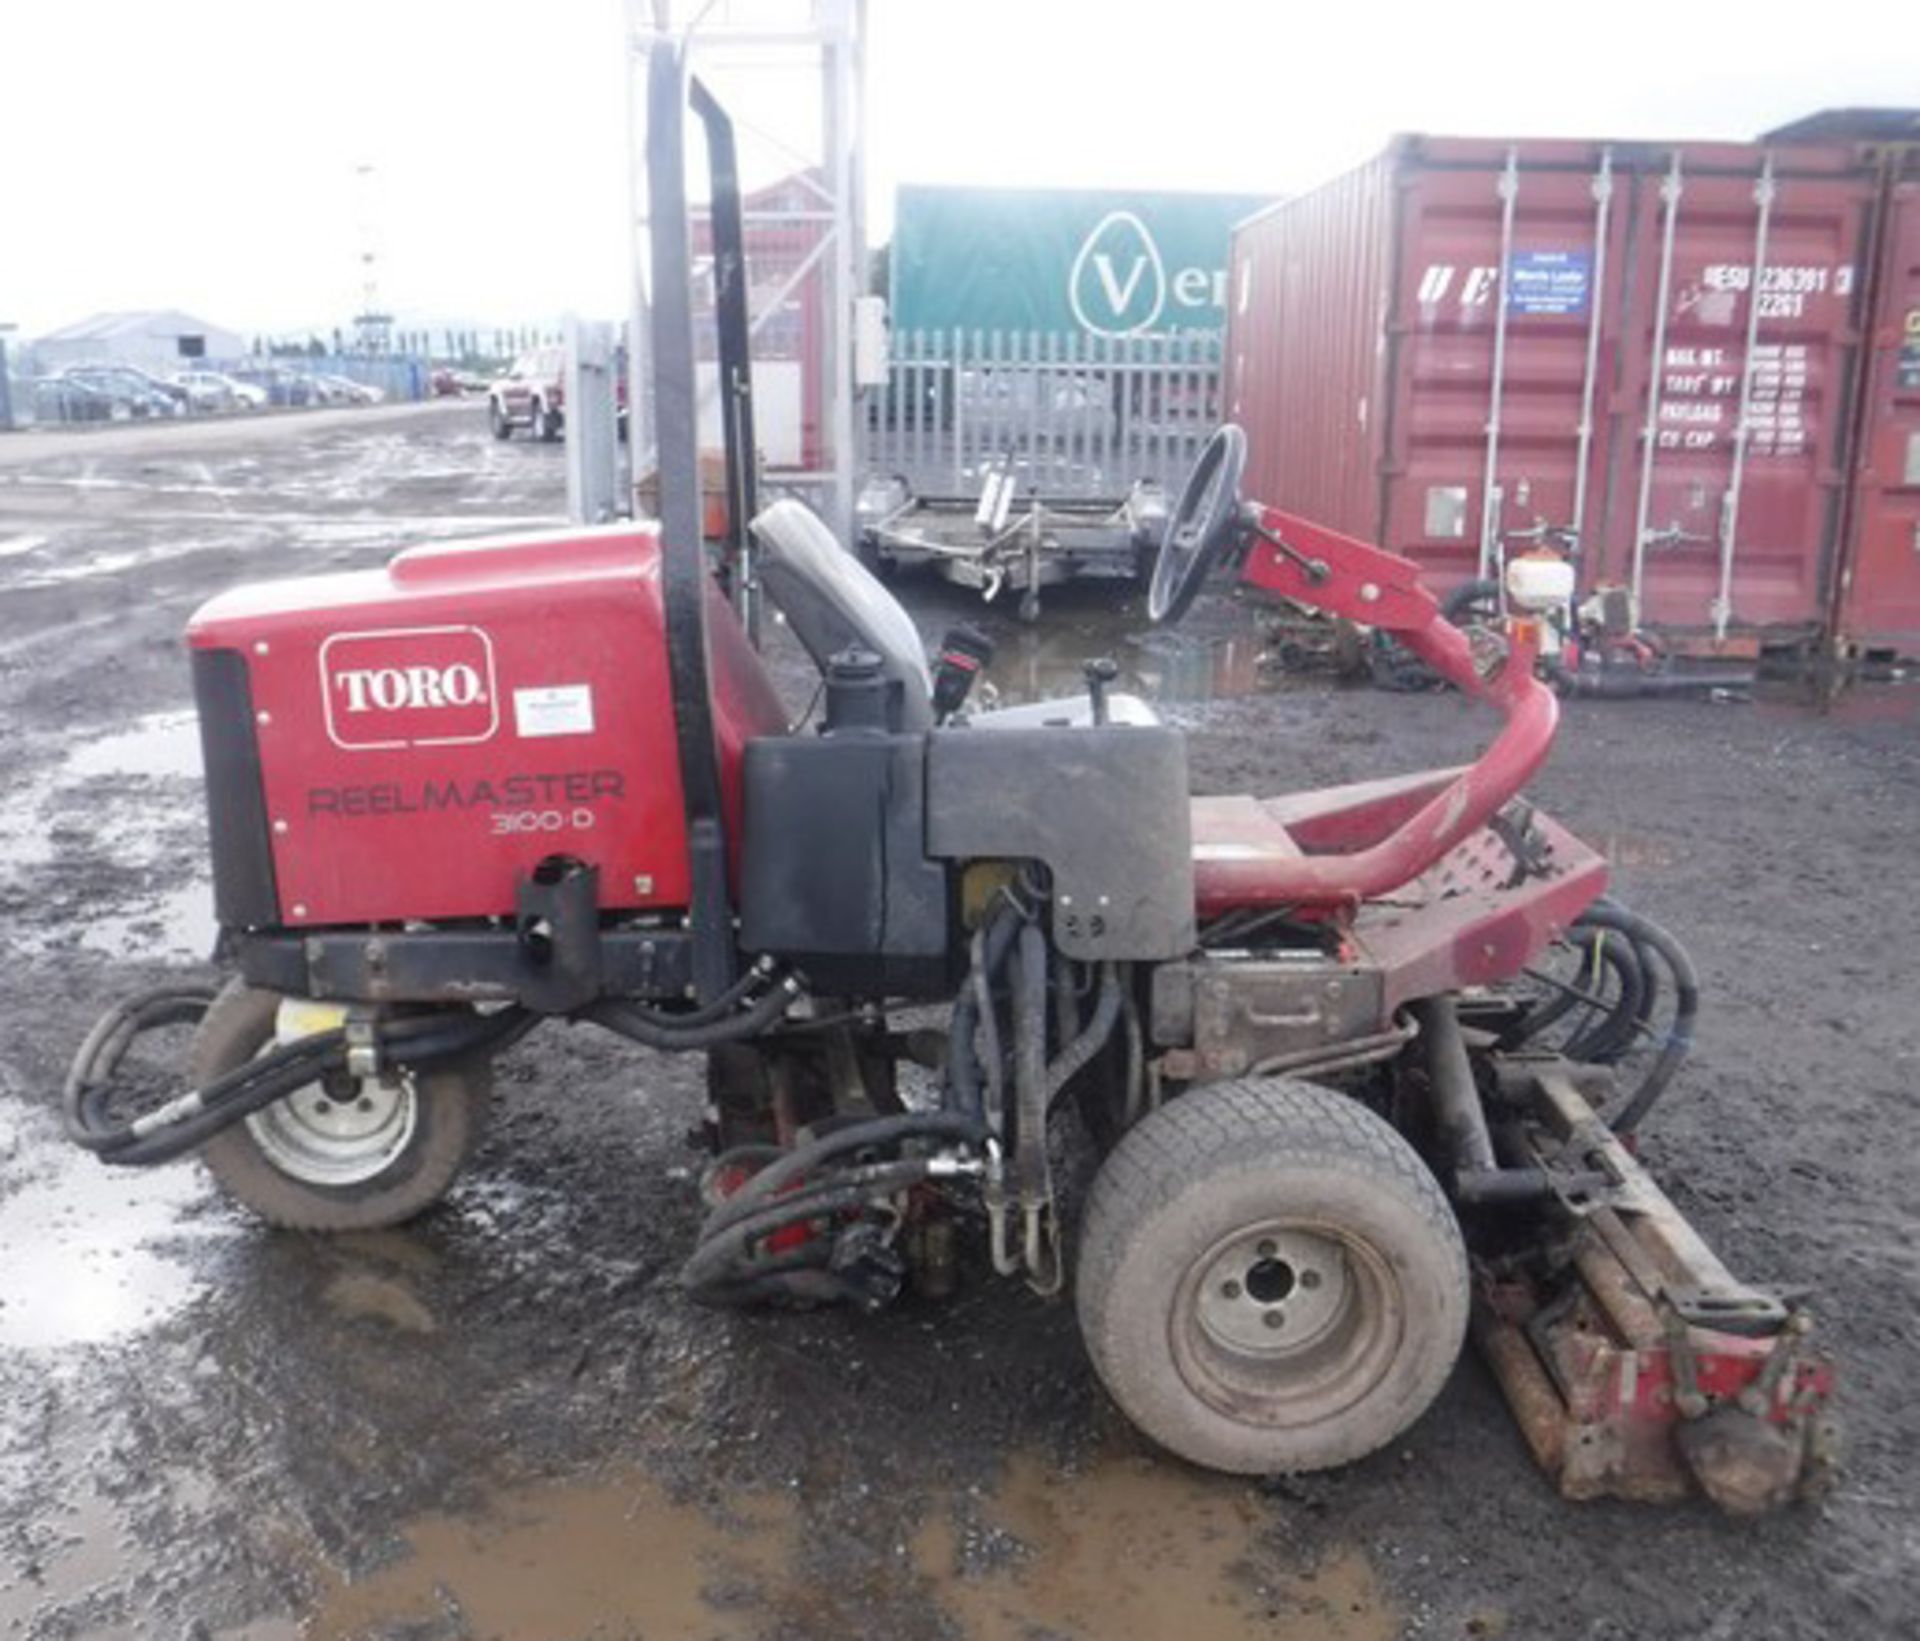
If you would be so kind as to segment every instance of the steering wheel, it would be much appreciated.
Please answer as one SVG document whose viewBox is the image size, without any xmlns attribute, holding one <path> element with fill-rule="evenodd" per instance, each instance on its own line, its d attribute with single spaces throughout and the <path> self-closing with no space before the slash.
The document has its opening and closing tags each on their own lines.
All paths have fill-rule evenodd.
<svg viewBox="0 0 1920 1641">
<path fill-rule="evenodd" d="M 1154 567 L 1148 596 L 1148 615 L 1155 624 L 1177 621 L 1185 614 L 1236 535 L 1240 504 L 1239 488 L 1247 457 L 1246 435 L 1237 424 L 1229 422 L 1218 427 L 1202 448 L 1166 526 Z"/>
</svg>

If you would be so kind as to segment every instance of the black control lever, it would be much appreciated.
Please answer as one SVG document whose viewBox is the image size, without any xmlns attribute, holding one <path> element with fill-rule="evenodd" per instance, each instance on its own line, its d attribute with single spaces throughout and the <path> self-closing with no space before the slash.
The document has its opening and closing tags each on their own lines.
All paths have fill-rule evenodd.
<svg viewBox="0 0 1920 1641">
<path fill-rule="evenodd" d="M 963 623 L 949 630 L 942 641 L 934 669 L 932 700 L 937 723 L 945 723 L 959 710 L 966 700 L 980 673 L 990 661 L 994 652 L 993 641 L 978 628 Z"/>
<path fill-rule="evenodd" d="M 1089 693 L 1093 724 L 1103 725 L 1109 722 L 1107 689 L 1119 676 L 1119 666 L 1110 658 L 1100 657 L 1084 661 L 1082 669 Z"/>
</svg>

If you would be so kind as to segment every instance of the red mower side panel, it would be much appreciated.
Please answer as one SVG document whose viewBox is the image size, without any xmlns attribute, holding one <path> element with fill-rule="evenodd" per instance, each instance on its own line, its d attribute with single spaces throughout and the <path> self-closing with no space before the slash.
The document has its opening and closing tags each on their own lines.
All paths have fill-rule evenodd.
<svg viewBox="0 0 1920 1641">
<path fill-rule="evenodd" d="M 281 921 L 293 927 L 510 915 L 516 881 L 547 855 L 570 855 L 599 867 L 602 906 L 630 910 L 684 906 L 689 895 L 684 810 L 662 624 L 657 533 L 628 527 L 425 546 L 404 552 L 385 568 L 235 589 L 203 606 L 188 627 L 193 647 L 238 652 L 247 665 Z M 730 834 L 738 836 L 739 757 L 746 738 L 782 731 L 785 717 L 730 610 L 715 592 L 708 614 L 715 719 Z"/>
</svg>

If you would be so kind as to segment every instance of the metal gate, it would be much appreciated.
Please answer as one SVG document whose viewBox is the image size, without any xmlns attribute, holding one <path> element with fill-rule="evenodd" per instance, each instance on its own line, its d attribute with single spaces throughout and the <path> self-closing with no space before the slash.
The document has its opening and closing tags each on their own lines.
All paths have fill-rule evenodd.
<svg viewBox="0 0 1920 1641">
<path fill-rule="evenodd" d="M 1116 338 L 1022 332 L 912 332 L 893 335 L 887 382 L 868 391 L 860 423 L 860 471 L 867 477 L 899 476 L 920 496 L 974 496 L 990 471 L 1011 471 L 1023 492 L 1050 498 L 1121 499 L 1135 480 L 1152 480 L 1172 492 L 1182 483 L 1199 448 L 1219 419 L 1221 370 L 1219 338 L 1204 333 Z"/>
</svg>

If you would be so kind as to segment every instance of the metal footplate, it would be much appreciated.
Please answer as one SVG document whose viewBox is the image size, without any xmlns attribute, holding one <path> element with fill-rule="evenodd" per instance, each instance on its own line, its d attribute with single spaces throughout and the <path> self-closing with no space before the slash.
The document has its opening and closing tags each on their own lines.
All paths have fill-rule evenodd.
<svg viewBox="0 0 1920 1641">
<path fill-rule="evenodd" d="M 1558 1224 L 1543 1256 L 1479 1262 L 1474 1333 L 1538 1461 L 1568 1498 L 1678 1499 L 1697 1488 L 1730 1515 L 1752 1516 L 1824 1490 L 1834 1466 L 1838 1436 L 1828 1409 L 1834 1386 L 1833 1365 L 1811 1345 L 1809 1315 L 1780 1296 L 1737 1282 L 1583 1096 L 1566 1061 L 1509 1062 L 1502 1067 L 1502 1095 L 1524 1114 L 1524 1142 L 1549 1178 L 1567 1181 L 1549 1210 Z"/>
</svg>

